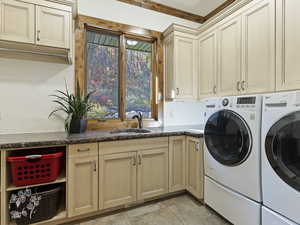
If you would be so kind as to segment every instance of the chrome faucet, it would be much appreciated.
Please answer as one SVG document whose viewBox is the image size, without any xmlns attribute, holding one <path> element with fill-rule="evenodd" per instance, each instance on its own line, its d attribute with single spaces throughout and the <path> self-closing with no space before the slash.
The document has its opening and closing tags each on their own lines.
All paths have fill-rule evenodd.
<svg viewBox="0 0 300 225">
<path fill-rule="evenodd" d="M 138 121 L 138 128 L 141 129 L 143 128 L 143 116 L 141 112 L 138 112 L 136 116 L 135 114 L 132 118 L 133 119 L 137 119 Z"/>
</svg>

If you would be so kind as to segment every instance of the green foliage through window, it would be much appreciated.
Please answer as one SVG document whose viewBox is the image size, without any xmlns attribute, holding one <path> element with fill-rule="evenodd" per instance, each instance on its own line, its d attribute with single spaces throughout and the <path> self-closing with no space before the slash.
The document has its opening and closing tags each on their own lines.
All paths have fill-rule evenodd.
<svg viewBox="0 0 300 225">
<path fill-rule="evenodd" d="M 152 47 L 152 43 L 142 41 L 130 40 L 126 40 L 125 61 L 120 63 L 120 37 L 112 34 L 88 31 L 86 36 L 87 40 L 87 56 L 86 60 L 87 72 L 87 92 L 95 91 L 90 99 L 93 107 L 88 116 L 92 119 L 116 119 L 120 117 L 120 91 L 120 64 L 124 62 L 125 69 L 125 93 L 124 100 L 125 116 L 128 120 L 138 112 L 142 112 L 145 118 L 152 118 Z"/>
</svg>

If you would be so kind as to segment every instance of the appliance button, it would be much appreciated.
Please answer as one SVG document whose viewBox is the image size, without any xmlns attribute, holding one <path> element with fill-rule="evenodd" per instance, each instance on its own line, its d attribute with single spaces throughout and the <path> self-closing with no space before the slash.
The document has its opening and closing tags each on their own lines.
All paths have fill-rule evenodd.
<svg viewBox="0 0 300 225">
<path fill-rule="evenodd" d="M 228 106 L 229 102 L 229 99 L 225 98 L 224 98 L 222 102 L 223 107 L 224 106 Z"/>
</svg>

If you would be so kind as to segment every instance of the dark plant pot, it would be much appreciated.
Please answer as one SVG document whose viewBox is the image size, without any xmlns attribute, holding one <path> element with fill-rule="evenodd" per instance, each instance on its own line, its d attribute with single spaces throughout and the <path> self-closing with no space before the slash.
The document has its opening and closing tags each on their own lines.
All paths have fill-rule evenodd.
<svg viewBox="0 0 300 225">
<path fill-rule="evenodd" d="M 70 124 L 69 131 L 70 134 L 83 133 L 86 131 L 87 127 L 87 120 L 83 119 L 72 119 Z"/>
</svg>

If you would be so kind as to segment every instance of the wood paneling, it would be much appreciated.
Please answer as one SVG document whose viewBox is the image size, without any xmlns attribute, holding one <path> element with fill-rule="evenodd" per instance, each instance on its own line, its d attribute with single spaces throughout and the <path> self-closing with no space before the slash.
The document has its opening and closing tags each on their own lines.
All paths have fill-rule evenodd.
<svg viewBox="0 0 300 225">
<path fill-rule="evenodd" d="M 86 84 L 86 67 L 85 63 L 86 53 L 86 40 L 85 38 L 86 30 L 105 31 L 119 34 L 124 46 L 125 38 L 129 38 L 134 39 L 153 42 L 153 52 L 155 53 L 153 59 L 153 64 L 155 68 L 153 68 L 153 81 L 157 79 L 153 86 L 154 93 L 153 94 L 153 104 L 152 102 L 153 119 L 144 120 L 144 127 L 156 127 L 161 126 L 161 122 L 163 118 L 163 100 L 157 101 L 157 96 L 159 92 L 161 95 L 161 99 L 163 99 L 164 87 L 164 77 L 163 73 L 164 69 L 163 60 L 164 56 L 163 51 L 162 33 L 160 32 L 146 29 L 129 25 L 114 22 L 82 15 L 78 15 L 76 22 L 76 29 L 75 36 L 76 40 L 75 63 L 76 80 L 78 80 L 81 90 L 85 90 Z M 137 123 L 136 120 L 126 120 L 124 111 L 125 111 L 124 107 L 121 107 L 120 115 L 124 115 L 119 118 L 121 119 L 111 120 L 90 120 L 88 124 L 88 130 L 107 129 L 118 128 L 137 127 Z M 120 99 L 120 103 L 124 102 L 124 82 L 125 65 L 122 65 L 120 71 L 121 84 L 120 91 L 121 94 Z M 124 59 L 124 55 L 120 54 L 122 58 Z"/>
<path fill-rule="evenodd" d="M 177 17 L 188 20 L 193 21 L 199 23 L 203 23 L 205 22 L 205 18 L 201 16 L 184 11 L 171 7 L 158 3 L 152 1 L 146 0 L 148 1 L 140 0 L 118 0 L 118 1 L 130 4 L 144 8 L 152 10 L 159 12 Z"/>
</svg>

